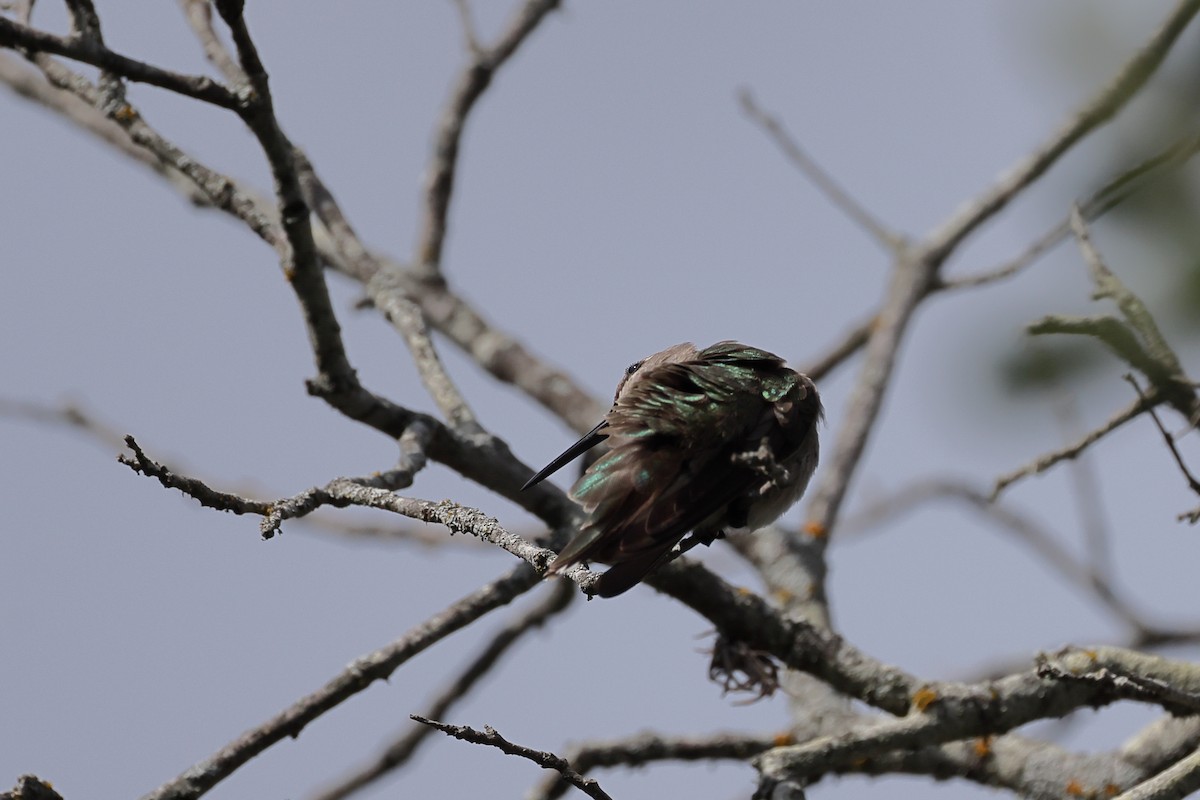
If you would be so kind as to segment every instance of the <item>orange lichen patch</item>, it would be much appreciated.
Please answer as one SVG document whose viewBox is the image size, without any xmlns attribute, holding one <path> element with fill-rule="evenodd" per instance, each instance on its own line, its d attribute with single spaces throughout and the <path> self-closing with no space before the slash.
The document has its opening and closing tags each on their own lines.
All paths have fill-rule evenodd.
<svg viewBox="0 0 1200 800">
<path fill-rule="evenodd" d="M 927 687 L 921 687 L 912 695 L 911 702 L 912 706 L 919 712 L 923 712 L 929 708 L 932 704 L 939 700 L 939 695 L 933 690 Z"/>
<path fill-rule="evenodd" d="M 972 744 L 972 749 L 976 757 L 980 758 L 984 758 L 992 754 L 992 742 L 994 737 L 990 736 L 976 738 Z"/>
<path fill-rule="evenodd" d="M 740 586 L 735 588 L 735 590 L 739 597 L 746 597 L 751 596 L 755 593 L 750 589 L 746 587 Z"/>
<path fill-rule="evenodd" d="M 790 732 L 782 731 L 775 734 L 772 741 L 775 747 L 789 746 L 797 743 L 794 737 Z"/>
<path fill-rule="evenodd" d="M 822 523 L 815 521 L 807 521 L 802 527 L 803 532 L 814 538 L 824 538 L 827 534 L 827 529 Z"/>
<path fill-rule="evenodd" d="M 788 589 L 780 588 L 771 592 L 771 598 L 781 604 L 786 604 L 790 602 L 795 598 L 795 594 Z"/>
<path fill-rule="evenodd" d="M 1081 783 L 1076 780 L 1071 780 L 1065 788 L 1065 793 L 1071 796 L 1078 797 L 1084 797 L 1088 795 L 1088 793 Z"/>
<path fill-rule="evenodd" d="M 125 123 L 134 121 L 139 117 L 138 113 L 132 106 L 125 104 L 112 115 L 116 121 Z"/>
<path fill-rule="evenodd" d="M 1105 785 L 1103 792 L 1106 797 L 1114 797 L 1121 793 L 1122 789 L 1119 785 L 1113 783 L 1109 783 Z"/>
</svg>

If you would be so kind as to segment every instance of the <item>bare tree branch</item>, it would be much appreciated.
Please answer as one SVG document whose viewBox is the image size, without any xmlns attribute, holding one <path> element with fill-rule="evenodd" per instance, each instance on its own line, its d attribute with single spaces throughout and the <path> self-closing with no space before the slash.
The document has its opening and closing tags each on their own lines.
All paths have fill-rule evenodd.
<svg viewBox="0 0 1200 800">
<path fill-rule="evenodd" d="M 1039 457 L 1029 464 L 1005 474 L 997 479 L 991 494 L 993 502 L 1009 487 L 1016 482 L 1026 477 L 1042 473 L 1063 460 L 1073 459 L 1096 442 L 1156 404 L 1163 401 L 1156 394 L 1151 393 L 1144 399 L 1139 398 L 1136 402 L 1116 414 L 1101 426 L 1086 434 L 1073 444 Z"/>
<path fill-rule="evenodd" d="M 222 42 L 212 24 L 212 6 L 210 0 L 177 0 L 189 25 L 200 42 L 206 57 L 218 70 L 229 84 L 237 85 L 245 83 L 248 79 L 235 59 Z"/>
<path fill-rule="evenodd" d="M 308 515 L 323 505 L 342 507 L 349 505 L 364 505 L 380 507 L 361 497 L 361 491 L 369 489 L 394 497 L 393 492 L 411 486 L 415 475 L 426 465 L 426 449 L 433 430 L 418 422 L 409 427 L 398 441 L 401 454 L 397 465 L 394 469 L 367 477 L 354 479 L 338 478 L 322 487 L 315 487 L 292 497 L 269 504 L 260 525 L 262 537 L 268 540 L 278 531 L 283 521 Z"/>
<path fill-rule="evenodd" d="M 1193 133 L 1181 138 L 1155 155 L 1118 174 L 1087 199 L 1078 204 L 1082 216 L 1085 220 L 1094 221 L 1152 182 L 1168 170 L 1180 167 L 1200 151 L 1200 134 Z M 940 288 L 949 290 L 982 286 L 1002 280 L 1016 274 L 1033 263 L 1055 246 L 1066 240 L 1071 232 L 1071 222 L 1069 215 L 1033 241 L 1022 253 L 1001 265 L 957 278 L 946 278 L 939 281 Z"/>
<path fill-rule="evenodd" d="M 793 782 L 803 785 L 824 774 L 883 753 L 912 750 L 971 737 L 1004 733 L 1029 721 L 1029 713 L 1041 719 L 1056 717 L 1083 705 L 1104 705 L 1124 698 L 1154 703 L 1176 713 L 1193 713 L 1200 696 L 1195 691 L 1200 685 L 1200 670 L 1195 665 L 1110 647 L 1090 648 L 1068 648 L 1055 655 L 1040 657 L 1037 672 L 1013 675 L 979 685 L 943 684 L 922 686 L 913 696 L 913 712 L 902 718 L 884 721 L 843 735 L 822 737 L 802 744 L 773 748 L 753 761 L 767 783 Z M 981 697 L 986 694 L 1006 697 L 1002 707 L 997 707 Z M 1087 687 L 1087 700 L 1073 695 L 1074 688 Z M 977 705 L 971 698 L 981 698 L 983 705 Z M 1036 708 L 1044 700 L 1045 708 Z"/>
<path fill-rule="evenodd" d="M 472 743 L 495 747 L 506 754 L 518 756 L 534 762 L 545 769 L 557 770 L 563 778 L 589 796 L 598 800 L 611 800 L 610 796 L 601 789 L 597 781 L 587 778 L 575 771 L 567 760 L 550 752 L 536 750 L 510 742 L 489 725 L 482 732 L 466 726 L 451 725 L 415 715 L 410 715 L 413 720 L 437 729 L 455 738 Z"/>
<path fill-rule="evenodd" d="M 11 792 L 0 792 L 0 800 L 63 800 L 62 796 L 47 782 L 34 775 L 27 774 L 19 777 L 16 785 Z"/>
<path fill-rule="evenodd" d="M 483 49 L 478 36 L 470 6 L 469 0 L 453 0 L 455 7 L 459 14 L 466 48 L 472 55 L 478 55 Z"/>
<path fill-rule="evenodd" d="M 1117 796 L 1114 800 L 1177 800 L 1185 797 L 1200 789 L 1200 749 L 1157 775 L 1134 788 Z"/>
<path fill-rule="evenodd" d="M 1132 765 L 1139 771 L 1139 780 L 1144 780 L 1162 771 L 1186 756 L 1200 746 L 1200 716 L 1182 717 L 1164 716 L 1147 725 L 1132 736 L 1115 752 L 1121 763 Z"/>
<path fill-rule="evenodd" d="M 29 27 L 0 15 L 0 47 L 19 49 L 28 53 L 46 53 L 62 56 L 98 67 L 132 81 L 150 84 L 227 109 L 237 110 L 241 102 L 234 93 L 207 77 L 185 75 L 156 67 L 119 54 L 101 45 L 92 37 L 61 37 Z"/>
<path fill-rule="evenodd" d="M 1075 457 L 1097 440 L 1139 414 L 1163 402 L 1169 403 L 1192 424 L 1192 420 L 1200 418 L 1200 401 L 1193 382 L 1188 378 L 1178 358 L 1159 330 L 1157 324 L 1140 299 L 1124 285 L 1104 263 L 1092 242 L 1080 209 L 1076 205 L 1071 212 L 1071 224 L 1096 289 L 1094 299 L 1110 299 L 1119 307 L 1124 320 L 1109 316 L 1085 317 L 1049 316 L 1028 327 L 1031 334 L 1076 333 L 1096 337 L 1131 366 L 1143 373 L 1153 386 L 1146 394 L 1135 384 L 1139 396 L 1136 403 L 1069 447 L 1041 457 L 1031 464 L 1001 477 L 993 491 L 994 498 L 1015 481 L 1028 475 L 1039 473 L 1062 460 Z"/>
<path fill-rule="evenodd" d="M 564 580 L 553 584 L 543 601 L 519 615 L 495 633 L 488 643 L 432 702 L 423 716 L 431 719 L 444 716 L 475 687 L 477 683 L 497 665 L 503 656 L 529 632 L 543 626 L 549 619 L 565 610 L 576 596 L 574 588 Z M 373 784 L 381 778 L 405 765 L 434 729 L 430 727 L 418 725 L 412 728 L 385 749 L 375 762 L 330 788 L 318 794 L 313 800 L 340 800 Z"/>
<path fill-rule="evenodd" d="M 1112 542 L 1112 532 L 1105 514 L 1104 500 L 1095 466 L 1095 459 L 1086 455 L 1073 460 L 1068 469 L 1074 499 L 1086 548 L 1087 569 L 1094 583 L 1111 586 L 1113 573 Z M 1068 437 L 1077 437 L 1084 426 L 1080 421 L 1079 408 L 1072 393 L 1059 391 L 1053 406 Z"/>
<path fill-rule="evenodd" d="M 579 431 L 586 431 L 603 411 L 602 405 L 565 373 L 544 363 L 517 341 L 485 320 L 479 312 L 443 285 L 434 285 L 411 277 L 405 279 L 405 293 L 421 306 L 430 324 L 443 333 L 496 379 L 516 386 Z M 191 201 L 230 213 L 243 221 L 285 258 L 290 250 L 276 210 L 233 179 L 215 172 L 153 131 L 135 111 L 115 118 L 128 131 L 129 139 L 114 134 L 114 124 L 74 112 L 0 58 L 0 79 L 22 93 L 65 115 L 133 157 L 154 167 Z M 395 263 L 365 250 L 328 192 L 317 180 L 314 198 L 308 200 L 329 229 L 315 231 L 322 258 L 365 284 L 383 266 L 405 274 Z M 94 88 L 56 63 L 41 63 L 55 84 L 79 94 L 91 104 L 100 105 Z M 345 405 L 358 407 L 376 419 L 375 427 L 398 410 L 374 407 L 379 398 L 357 395 L 345 399 Z M 297 169 L 303 170 L 306 160 L 296 151 Z"/>
<path fill-rule="evenodd" d="M 259 727 L 248 731 L 209 757 L 187 769 L 177 777 L 144 796 L 142 800 L 188 800 L 201 796 L 254 756 L 284 738 L 298 736 L 305 726 L 327 711 L 367 688 L 373 681 L 384 680 L 407 660 L 495 609 L 507 604 L 539 583 L 538 573 L 525 564 L 520 564 L 499 579 L 482 587 L 410 631 L 399 639 L 385 647 L 357 659 L 345 670 L 316 692 L 310 694 Z"/>
<path fill-rule="evenodd" d="M 653 733 L 642 733 L 627 738 L 605 742 L 589 742 L 574 746 L 567 751 L 566 759 L 580 771 L 586 772 L 598 767 L 626 766 L 631 767 L 643 766 L 659 761 L 705 761 L 728 760 L 744 761 L 771 747 L 789 743 L 790 735 L 786 733 L 760 735 L 729 733 L 720 733 L 703 736 L 670 736 Z M 529 793 L 526 800 L 553 800 L 564 795 L 571 785 L 561 777 L 549 776 Z"/>
<path fill-rule="evenodd" d="M 1068 647 L 1052 655 L 1042 655 L 1037 662 L 1039 675 L 1061 681 L 1079 681 L 1094 685 L 1100 693 L 1110 692 L 1123 698 L 1159 705 L 1174 715 L 1192 715 L 1200 713 L 1200 666 L 1118 647 L 1077 648 Z"/>
<path fill-rule="evenodd" d="M 369 290 L 379 309 L 405 339 L 423 383 L 451 427 L 470 433 L 482 430 L 475 415 L 445 370 L 430 337 L 423 313 L 418 305 L 402 295 L 396 281 L 388 270 L 384 269 L 376 273 L 371 283 L 391 282 L 391 288 L 372 285 Z"/>
<path fill-rule="evenodd" d="M 79 429 L 103 445 L 115 449 L 123 448 L 126 438 L 111 426 L 101 421 L 75 403 L 65 403 L 56 407 L 38 402 L 0 396 L 0 417 L 29 420 L 40 424 L 65 425 Z"/>
<path fill-rule="evenodd" d="M 827 172 L 799 146 L 775 117 L 759 107 L 749 89 L 743 89 L 738 92 L 739 102 L 746 116 L 758 125 L 770 136 L 792 164 L 798 168 L 812 184 L 825 194 L 831 204 L 862 229 L 890 255 L 895 255 L 905 247 L 905 238 L 886 226 L 849 193 Z"/>
<path fill-rule="evenodd" d="M 216 3 L 217 10 L 229 27 L 241 68 L 247 77 L 248 99 L 235 110 L 255 136 L 271 168 L 282 225 L 291 249 L 290 257 L 280 259 L 284 274 L 299 300 L 319 376 L 309 382 L 310 391 L 346 413 L 349 406 L 363 401 L 365 394 L 349 361 L 342 342 L 340 325 L 333 311 L 320 260 L 313 239 L 308 207 L 303 195 L 293 146 L 284 133 L 276 117 L 267 74 L 242 15 L 241 3 L 230 1 Z"/>
<path fill-rule="evenodd" d="M 460 74 L 438 126 L 433 156 L 425 182 L 425 205 L 414 260 L 416 273 L 423 280 L 440 280 L 442 253 L 446 230 L 448 209 L 453 189 L 462 134 L 468 117 L 476 102 L 490 84 L 497 70 L 508 60 L 548 14 L 558 7 L 560 0 L 526 0 L 514 17 L 507 31 L 492 48 L 480 48 L 470 26 L 464 25 L 468 40 L 477 42 L 471 49 L 472 60 Z M 464 13 L 464 20 L 469 20 L 469 14 Z"/>
<path fill-rule="evenodd" d="M 240 515 L 247 514 L 256 514 L 265 515 L 270 513 L 270 504 L 213 489 L 200 480 L 177 474 L 164 465 L 149 458 L 132 435 L 127 435 L 124 440 L 128 448 L 133 452 L 133 456 L 119 455 L 118 461 L 140 474 L 157 479 L 164 488 L 176 489 L 197 500 L 203 506 Z"/>
<path fill-rule="evenodd" d="M 1165 427 L 1154 408 L 1150 407 L 1148 411 L 1154 423 L 1158 429 L 1176 464 L 1183 475 L 1190 489 L 1200 496 L 1200 481 L 1190 471 L 1178 450 L 1173 436 Z M 1145 394 L 1135 378 L 1131 375 L 1125 375 L 1125 379 L 1131 384 L 1140 398 L 1145 400 Z M 1180 516 L 1180 520 L 1189 515 L 1184 514 Z"/>
<path fill-rule="evenodd" d="M 1033 153 L 1021 160 L 999 183 L 955 213 L 896 264 L 878 320 L 867 345 L 866 358 L 856 387 L 848 404 L 831 458 L 826 463 L 824 476 L 809 504 L 810 525 L 822 531 L 832 530 L 852 476 L 860 460 L 881 405 L 894 366 L 896 354 L 913 312 L 932 286 L 944 261 L 971 232 L 1002 209 L 1014 196 L 1037 179 L 1079 140 L 1109 120 L 1131 99 L 1157 69 L 1180 34 L 1200 8 L 1200 0 L 1181 0 L 1150 40 L 1119 70 L 1118 74 Z M 820 551 L 829 539 L 820 535 L 812 541 Z M 824 602 L 823 578 L 818 585 L 817 600 Z"/>
<path fill-rule="evenodd" d="M 871 318 L 858 324 L 845 334 L 840 342 L 836 344 L 823 356 L 814 363 L 801 371 L 815 381 L 819 381 L 863 347 L 869 339 L 871 329 L 876 319 L 873 315 Z"/>
<path fill-rule="evenodd" d="M 466 533 L 502 548 L 533 565 L 542 573 L 556 553 L 531 543 L 503 528 L 496 519 L 485 515 L 480 511 L 445 500 L 439 502 L 398 496 L 393 490 L 411 483 L 413 473 L 424 464 L 424 440 L 429 434 L 418 425 L 401 437 L 401 460 L 397 470 L 357 479 L 337 478 L 321 487 L 314 487 L 291 498 L 273 502 L 255 500 L 215 490 L 197 479 L 179 475 L 148 457 L 131 435 L 125 438 L 134 456 L 122 456 L 118 459 L 136 472 L 155 478 L 166 488 L 176 489 L 196 499 L 205 506 L 238 514 L 257 514 L 264 517 L 260 527 L 264 539 L 272 538 L 283 520 L 304 516 L 323 506 L 344 507 L 352 505 L 384 510 L 422 521 L 444 525 L 453 533 Z M 597 576 L 581 565 L 565 573 L 589 592 Z"/>
<path fill-rule="evenodd" d="M 844 521 L 841 535 L 852 535 L 932 501 L 952 500 L 961 502 L 1029 547 L 1043 563 L 1071 584 L 1097 600 L 1115 617 L 1139 633 L 1158 630 L 1140 619 L 1127 599 L 1121 597 L 1109 575 L 1090 569 L 1063 548 L 1050 533 L 1030 517 L 995 501 L 986 493 L 955 479 L 933 479 L 912 484 L 877 500 Z"/>
</svg>

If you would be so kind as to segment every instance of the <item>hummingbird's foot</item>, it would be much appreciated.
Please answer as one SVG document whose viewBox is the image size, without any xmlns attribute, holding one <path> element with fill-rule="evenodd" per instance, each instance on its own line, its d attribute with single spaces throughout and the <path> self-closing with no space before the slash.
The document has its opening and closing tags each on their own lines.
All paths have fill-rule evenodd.
<svg viewBox="0 0 1200 800">
<path fill-rule="evenodd" d="M 721 685 L 723 693 L 736 692 L 751 693 L 755 696 L 740 702 L 747 704 L 771 696 L 780 686 L 777 664 L 769 653 L 751 648 L 743 642 L 729 640 L 719 633 L 714 641 L 709 669 L 709 679 Z"/>
<path fill-rule="evenodd" d="M 779 462 L 767 439 L 763 437 L 757 449 L 734 453 L 731 457 L 733 463 L 748 467 L 762 474 L 768 481 L 759 490 L 760 494 L 764 494 L 772 488 L 785 486 L 791 483 L 792 477 L 791 472 Z"/>
</svg>

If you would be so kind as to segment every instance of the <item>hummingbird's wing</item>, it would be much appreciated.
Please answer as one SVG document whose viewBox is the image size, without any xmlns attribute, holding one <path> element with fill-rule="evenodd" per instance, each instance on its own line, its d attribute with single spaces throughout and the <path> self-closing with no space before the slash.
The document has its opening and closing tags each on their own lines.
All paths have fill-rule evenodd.
<svg viewBox="0 0 1200 800">
<path fill-rule="evenodd" d="M 550 568 L 553 573 L 581 560 L 597 559 L 615 562 L 660 549 L 659 544 L 669 549 L 686 534 L 729 503 L 752 482 L 754 475 L 730 475 L 724 470 L 711 468 L 694 475 L 678 473 L 678 460 L 668 453 L 647 455 L 639 452 L 637 447 L 618 447 L 601 458 L 578 483 L 572 493 L 590 514 L 590 519 L 579 535 L 564 548 Z M 666 485 L 656 486 L 656 481 L 662 481 Z"/>
<path fill-rule="evenodd" d="M 755 450 L 765 442 L 781 460 L 794 451 L 803 437 L 790 412 L 800 400 L 800 377 L 771 354 L 734 343 L 720 343 L 686 361 L 654 365 L 639 372 L 605 418 L 616 446 L 587 470 L 572 493 L 591 515 L 587 525 L 550 566 L 553 573 L 579 561 L 593 559 L 614 564 L 597 585 L 598 593 L 609 597 L 631 587 L 668 556 L 672 548 L 690 531 L 699 527 L 714 536 L 724 528 L 744 525 L 732 508 L 766 482 L 763 472 L 733 459 L 737 454 Z"/>
</svg>

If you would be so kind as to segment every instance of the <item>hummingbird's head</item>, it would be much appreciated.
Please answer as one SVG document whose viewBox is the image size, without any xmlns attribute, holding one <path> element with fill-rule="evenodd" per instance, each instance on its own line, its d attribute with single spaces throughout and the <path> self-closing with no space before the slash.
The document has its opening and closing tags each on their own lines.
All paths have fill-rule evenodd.
<svg viewBox="0 0 1200 800">
<path fill-rule="evenodd" d="M 623 395 L 635 386 L 641 380 L 643 375 L 653 372 L 650 368 L 666 364 L 684 362 L 695 359 L 699 352 L 691 342 L 686 342 L 668 348 L 629 365 L 619 383 L 614 396 L 614 406 Z"/>
</svg>

